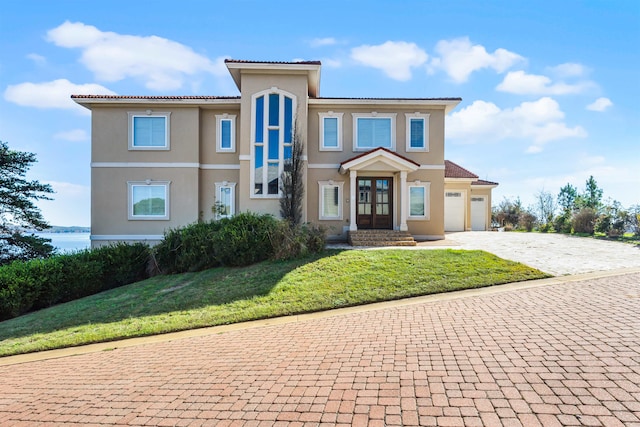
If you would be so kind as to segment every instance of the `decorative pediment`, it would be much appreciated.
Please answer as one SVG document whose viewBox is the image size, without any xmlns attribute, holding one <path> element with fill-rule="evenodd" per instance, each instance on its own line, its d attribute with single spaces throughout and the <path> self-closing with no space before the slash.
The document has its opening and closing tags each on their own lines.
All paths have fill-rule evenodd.
<svg viewBox="0 0 640 427">
<path fill-rule="evenodd" d="M 340 165 L 340 173 L 345 174 L 349 171 L 401 171 L 412 172 L 417 170 L 421 165 L 407 158 L 385 148 L 380 147 L 361 154 L 343 162 Z"/>
</svg>

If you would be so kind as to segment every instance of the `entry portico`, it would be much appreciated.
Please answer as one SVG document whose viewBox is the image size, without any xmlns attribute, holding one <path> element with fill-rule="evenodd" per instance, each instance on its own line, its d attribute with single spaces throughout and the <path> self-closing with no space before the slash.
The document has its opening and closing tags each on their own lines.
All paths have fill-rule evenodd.
<svg viewBox="0 0 640 427">
<path fill-rule="evenodd" d="M 407 178 L 408 174 L 419 169 L 419 164 L 385 148 L 380 147 L 352 158 L 340 164 L 340 173 L 344 174 L 349 173 L 350 181 L 350 222 L 349 231 L 357 231 L 359 226 L 363 228 L 388 228 L 395 229 L 397 222 L 394 217 L 393 200 L 393 178 L 399 178 L 398 207 L 400 221 L 397 227 L 400 231 L 407 231 L 407 213 L 408 205 Z"/>
</svg>

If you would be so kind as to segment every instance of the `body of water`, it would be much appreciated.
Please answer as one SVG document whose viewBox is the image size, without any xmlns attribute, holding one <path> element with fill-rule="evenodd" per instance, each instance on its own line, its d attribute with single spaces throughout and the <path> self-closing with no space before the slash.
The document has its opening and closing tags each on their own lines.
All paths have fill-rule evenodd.
<svg viewBox="0 0 640 427">
<path fill-rule="evenodd" d="M 70 252 L 78 250 L 87 249 L 90 247 L 90 233 L 51 233 L 41 232 L 36 234 L 37 236 L 49 239 L 51 239 L 51 244 L 58 249 L 56 250 L 60 253 Z"/>
</svg>

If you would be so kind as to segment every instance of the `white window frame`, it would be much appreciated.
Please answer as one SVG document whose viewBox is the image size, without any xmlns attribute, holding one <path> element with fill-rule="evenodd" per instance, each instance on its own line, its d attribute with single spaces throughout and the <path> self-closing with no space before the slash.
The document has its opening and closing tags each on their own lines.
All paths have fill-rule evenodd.
<svg viewBox="0 0 640 427">
<path fill-rule="evenodd" d="M 319 189 L 319 201 L 318 205 L 319 211 L 319 215 L 318 213 L 319 220 L 330 220 L 334 221 L 339 220 L 343 220 L 343 189 L 344 181 L 337 181 L 330 180 L 326 181 L 318 181 Z M 324 191 L 323 192 L 324 187 L 331 187 L 338 188 L 338 215 L 334 217 L 323 216 L 324 210 L 324 197 L 323 199 Z"/>
<path fill-rule="evenodd" d="M 318 113 L 320 122 L 319 129 L 319 141 L 320 139 L 319 151 L 343 151 L 342 134 L 342 118 L 344 113 L 336 113 L 332 111 L 328 112 L 322 112 Z M 326 147 L 324 144 L 324 124 L 326 118 L 337 118 L 337 147 Z"/>
<path fill-rule="evenodd" d="M 151 110 L 144 111 L 140 111 L 128 112 L 128 146 L 129 150 L 165 151 L 170 150 L 170 112 L 155 112 Z M 165 146 L 136 146 L 134 138 L 134 119 L 137 117 L 161 117 L 165 118 Z"/>
<path fill-rule="evenodd" d="M 266 130 L 265 135 L 265 140 L 261 143 L 263 147 L 263 185 L 268 185 L 268 130 L 273 129 L 279 129 L 279 147 L 278 170 L 278 179 L 280 179 L 284 170 L 284 109 L 284 97 L 288 97 L 292 99 L 292 132 L 296 133 L 297 107 L 297 96 L 290 92 L 280 89 L 277 86 L 272 88 L 258 92 L 252 95 L 251 100 L 251 143 L 250 166 L 250 199 L 278 199 L 282 197 L 282 192 L 279 187 L 278 194 L 268 194 L 268 190 L 265 187 L 262 194 L 255 194 L 255 163 L 256 131 L 255 123 L 256 121 L 256 101 L 259 97 L 264 96 L 263 122 L 263 129 Z M 274 126 L 269 125 L 269 111 L 268 98 L 270 94 L 279 94 L 281 102 L 279 110 L 279 126 Z M 295 137 L 295 133 L 292 137 L 291 146 Z"/>
<path fill-rule="evenodd" d="M 236 131 L 235 129 L 236 115 L 230 115 L 226 113 L 221 115 L 216 115 L 216 141 L 217 139 L 216 148 L 216 152 L 221 152 L 234 153 L 236 150 Z M 231 148 L 222 148 L 222 121 L 229 121 L 231 125 Z"/>
<path fill-rule="evenodd" d="M 149 179 L 144 181 L 127 181 L 128 191 L 128 220 L 170 220 L 170 187 L 171 181 L 156 181 Z M 133 197 L 134 187 L 139 187 L 152 186 L 160 186 L 164 187 L 165 195 L 165 215 L 134 215 L 133 210 Z"/>
<path fill-rule="evenodd" d="M 390 133 L 391 143 L 391 147 L 383 147 L 392 151 L 396 151 L 396 113 L 383 113 L 373 112 L 369 113 L 352 113 L 353 121 L 353 152 L 363 152 L 373 150 L 380 147 L 358 147 L 358 120 L 362 118 L 384 119 L 386 118 L 391 119 L 391 128 Z"/>
<path fill-rule="evenodd" d="M 216 219 L 232 217 L 235 213 L 235 193 L 236 183 L 234 182 L 222 181 L 224 182 L 215 182 L 215 202 L 217 203 L 221 198 L 221 190 L 227 188 L 231 189 L 230 211 L 230 215 L 222 215 L 215 212 Z"/>
<path fill-rule="evenodd" d="M 425 182 L 417 180 L 412 182 L 408 183 L 407 188 L 407 199 L 406 203 L 407 209 L 407 220 L 430 220 L 430 182 Z M 411 188 L 424 188 L 424 215 L 411 215 Z"/>
<path fill-rule="evenodd" d="M 406 152 L 429 152 L 429 122 L 430 114 L 424 113 L 414 112 L 416 113 L 405 113 L 406 119 Z M 423 133 L 424 131 L 423 140 L 424 146 L 419 148 L 411 147 L 411 119 L 423 119 Z"/>
</svg>

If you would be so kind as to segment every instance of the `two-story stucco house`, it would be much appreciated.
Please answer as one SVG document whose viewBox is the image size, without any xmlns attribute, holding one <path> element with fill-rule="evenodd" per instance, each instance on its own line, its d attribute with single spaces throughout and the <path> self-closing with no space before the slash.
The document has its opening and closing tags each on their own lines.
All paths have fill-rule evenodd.
<svg viewBox="0 0 640 427">
<path fill-rule="evenodd" d="M 290 158 L 294 131 L 305 145 L 305 189 L 304 220 L 328 227 L 328 237 L 346 239 L 349 232 L 365 229 L 383 229 L 405 231 L 417 239 L 442 239 L 448 230 L 487 229 L 490 220 L 491 190 L 498 184 L 480 180 L 472 173 L 444 159 L 445 115 L 460 102 L 461 98 L 400 98 L 396 99 L 364 98 L 324 98 L 319 95 L 321 62 L 263 62 L 227 60 L 226 65 L 241 94 L 231 97 L 201 96 L 137 96 L 73 95 L 74 100 L 92 111 L 92 132 L 91 237 L 93 246 L 119 241 L 143 241 L 154 243 L 161 239 L 165 230 L 200 220 L 249 211 L 279 215 L 280 179 L 285 161 Z"/>
</svg>

